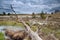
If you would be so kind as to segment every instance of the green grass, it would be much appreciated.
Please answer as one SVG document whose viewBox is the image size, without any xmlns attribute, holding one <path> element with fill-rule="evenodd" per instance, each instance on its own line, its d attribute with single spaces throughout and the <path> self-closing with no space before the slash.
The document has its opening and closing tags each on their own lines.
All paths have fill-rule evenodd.
<svg viewBox="0 0 60 40">
<path fill-rule="evenodd" d="M 44 26 L 46 27 L 42 27 L 41 30 L 45 35 L 50 35 L 48 34 L 53 33 L 57 39 L 58 38 L 60 40 L 60 29 L 59 28 L 55 28 L 55 26 Z"/>
<path fill-rule="evenodd" d="M 4 40 L 4 36 L 3 33 L 0 32 L 0 40 Z"/>
<path fill-rule="evenodd" d="M 48 34 L 53 32 L 54 31 L 46 27 L 42 27 L 44 28 L 41 28 L 41 31 L 45 33 L 47 36 Z"/>
<path fill-rule="evenodd" d="M 0 21 L 0 27 L 1 25 L 8 26 L 22 26 L 23 28 L 23 24 L 22 23 L 18 23 L 14 21 Z"/>
<path fill-rule="evenodd" d="M 55 36 L 60 39 L 60 30 L 55 32 Z"/>
</svg>

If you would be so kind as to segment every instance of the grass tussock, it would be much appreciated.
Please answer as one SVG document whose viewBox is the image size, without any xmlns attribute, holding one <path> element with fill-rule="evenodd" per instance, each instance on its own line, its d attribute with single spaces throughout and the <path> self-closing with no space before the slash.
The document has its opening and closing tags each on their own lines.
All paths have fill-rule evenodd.
<svg viewBox="0 0 60 40">
<path fill-rule="evenodd" d="M 4 40 L 4 36 L 3 33 L 0 32 L 0 40 Z"/>
</svg>

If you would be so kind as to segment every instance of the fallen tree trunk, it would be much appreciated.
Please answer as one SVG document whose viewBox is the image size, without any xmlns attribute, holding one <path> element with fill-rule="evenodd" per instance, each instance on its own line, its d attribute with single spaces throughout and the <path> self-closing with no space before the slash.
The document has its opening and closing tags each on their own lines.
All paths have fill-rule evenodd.
<svg viewBox="0 0 60 40">
<path fill-rule="evenodd" d="M 39 37 L 38 33 L 35 32 L 31 30 L 30 26 L 28 26 L 22 19 L 21 21 L 25 27 L 29 35 L 32 39 L 33 40 L 43 40 Z"/>
<path fill-rule="evenodd" d="M 21 21 L 25 27 L 28 32 L 29 36 L 33 39 L 31 40 L 42 40 L 37 33 L 31 30 L 30 26 L 28 26 L 20 17 Z M 18 17 L 15 12 L 11 4 L 11 8 L 14 13 L 15 13 L 17 20 L 15 21 L 18 21 Z"/>
</svg>

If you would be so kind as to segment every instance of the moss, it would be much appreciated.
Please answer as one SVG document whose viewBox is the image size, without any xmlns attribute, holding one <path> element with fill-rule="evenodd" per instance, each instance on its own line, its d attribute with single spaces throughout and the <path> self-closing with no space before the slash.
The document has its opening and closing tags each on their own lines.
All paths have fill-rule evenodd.
<svg viewBox="0 0 60 40">
<path fill-rule="evenodd" d="M 0 32 L 0 40 L 4 40 L 4 36 L 3 33 Z"/>
<path fill-rule="evenodd" d="M 38 28 L 36 26 L 32 26 L 31 29 L 35 32 Z"/>
</svg>

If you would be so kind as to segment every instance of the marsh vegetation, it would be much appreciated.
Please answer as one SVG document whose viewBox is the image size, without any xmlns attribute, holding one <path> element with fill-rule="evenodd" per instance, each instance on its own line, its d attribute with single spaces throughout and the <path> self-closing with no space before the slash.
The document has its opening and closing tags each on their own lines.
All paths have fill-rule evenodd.
<svg viewBox="0 0 60 40">
<path fill-rule="evenodd" d="M 6 19 L 6 20 L 5 19 L 2 19 L 4 17 L 2 16 L 2 18 L 1 18 L 2 20 L 0 21 L 0 26 L 8 26 L 8 27 L 6 27 L 6 29 L 4 29 L 5 31 L 4 34 L 2 32 L 0 32 L 0 35 L 1 35 L 0 38 L 1 40 L 4 40 L 5 39 L 4 34 L 5 34 L 5 36 L 8 36 L 9 38 L 8 38 L 10 40 L 12 39 L 12 40 L 60 40 L 60 21 L 59 20 L 60 20 L 59 12 L 57 14 L 35 14 L 35 13 L 33 13 L 29 15 L 27 17 L 20 17 L 18 18 L 18 15 L 15 15 L 16 16 L 16 18 L 14 17 L 14 20 L 13 20 L 13 17 L 12 17 L 13 15 L 10 15 L 10 17 L 8 17 L 9 19 Z M 19 27 L 21 27 L 24 28 L 24 30 L 14 30 L 14 29 L 19 28 L 20 29 Z M 10 29 L 10 26 L 12 26 L 12 28 Z M 16 26 L 16 28 L 14 28 Z M 6 16 L 6 15 L 3 15 Z M 39 38 L 37 39 L 37 38 Z M 42 12 L 43 13 L 43 12 Z M 30 16 L 30 17 L 29 16 Z M 13 29 L 13 30 L 12 29 Z M 7 39 L 6 39 L 7 40 Z"/>
</svg>

